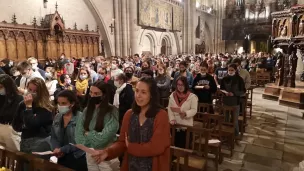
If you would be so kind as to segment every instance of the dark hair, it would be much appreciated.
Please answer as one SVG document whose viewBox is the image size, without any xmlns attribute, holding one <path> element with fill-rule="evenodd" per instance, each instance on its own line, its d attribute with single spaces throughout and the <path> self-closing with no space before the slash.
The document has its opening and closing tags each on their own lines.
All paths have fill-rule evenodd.
<svg viewBox="0 0 304 171">
<path fill-rule="evenodd" d="M 127 78 L 125 74 L 123 73 L 120 74 L 115 77 L 119 80 L 121 80 L 125 83 L 126 83 L 128 79 Z"/>
<path fill-rule="evenodd" d="M 231 67 L 235 69 L 237 72 L 237 65 L 234 63 L 230 63 L 232 64 L 229 64 L 228 68 Z"/>
<path fill-rule="evenodd" d="M 157 84 L 155 80 L 152 78 L 147 77 L 143 77 L 138 81 L 141 82 L 145 83 L 148 85 L 151 97 L 150 100 L 149 104 L 149 108 L 146 113 L 145 116 L 148 118 L 152 118 L 156 116 L 157 114 L 161 109 L 162 108 L 159 102 L 160 101 Z M 134 99 L 134 102 L 132 106 L 132 110 L 134 113 L 135 114 L 139 115 L 141 111 L 141 107 L 137 105 L 136 101 Z"/>
<path fill-rule="evenodd" d="M 139 54 L 135 54 L 134 56 L 139 57 Z"/>
<path fill-rule="evenodd" d="M 65 80 L 67 74 L 62 74 L 59 79 L 60 79 L 61 84 L 62 84 L 66 81 Z"/>
<path fill-rule="evenodd" d="M 238 58 L 234 58 L 236 59 L 233 59 L 232 63 L 239 65 L 241 65 L 241 60 Z"/>
<path fill-rule="evenodd" d="M 182 76 L 178 77 L 175 83 L 176 85 L 175 86 L 177 91 L 177 84 L 179 80 L 183 83 L 185 89 L 183 93 L 187 93 L 189 90 L 189 85 L 187 79 L 187 77 Z"/>
<path fill-rule="evenodd" d="M 58 95 L 56 97 L 56 104 L 58 104 L 58 99 L 59 97 L 63 97 L 67 99 L 70 103 L 74 103 L 73 108 L 72 106 L 72 111 L 75 116 L 79 110 L 80 112 L 80 105 L 76 95 L 75 92 L 74 92 L 70 90 L 62 90 L 64 91 L 60 91 Z"/>
<path fill-rule="evenodd" d="M 28 69 L 32 69 L 32 66 L 26 61 L 24 61 L 20 63 L 17 65 L 17 69 L 22 75 L 22 71 L 23 72 Z"/>
<path fill-rule="evenodd" d="M 102 94 L 102 98 L 101 102 L 99 106 L 99 112 L 97 115 L 95 129 L 97 132 L 101 132 L 103 130 L 104 126 L 104 118 L 106 114 L 110 113 L 110 111 L 114 110 L 114 107 L 109 104 L 110 93 L 109 86 L 110 85 L 108 85 L 102 81 L 96 81 L 92 86 L 96 87 L 101 90 Z M 86 108 L 87 109 L 86 111 L 84 123 L 84 129 L 87 131 L 89 131 L 89 126 L 94 114 L 95 108 L 96 107 L 94 103 L 92 103 L 89 99 L 89 101 Z M 117 120 L 119 119 L 117 118 L 116 118 Z M 113 117 L 115 116 L 110 116 Z"/>
<path fill-rule="evenodd" d="M 208 69 L 208 64 L 205 62 L 201 62 L 200 65 L 200 67 L 204 67 Z"/>
<path fill-rule="evenodd" d="M 182 65 L 186 67 L 186 69 L 188 65 L 186 61 L 181 61 L 179 64 L 179 66 Z"/>
<path fill-rule="evenodd" d="M 5 74 L 0 74 L 0 83 L 5 89 L 6 95 L 7 99 L 6 97 L 6 103 L 9 100 L 13 100 L 18 94 L 17 86 L 16 86 L 15 82 L 9 75 Z"/>
</svg>

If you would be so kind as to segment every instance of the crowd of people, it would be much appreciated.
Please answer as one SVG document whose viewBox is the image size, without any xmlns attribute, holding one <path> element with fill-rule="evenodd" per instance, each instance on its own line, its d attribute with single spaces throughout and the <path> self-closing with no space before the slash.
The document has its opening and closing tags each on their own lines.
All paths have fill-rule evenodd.
<svg viewBox="0 0 304 171">
<path fill-rule="evenodd" d="M 82 58 L 81 59 L 69 58 L 62 54 L 57 60 L 53 59 L 39 62 L 36 58 L 30 57 L 26 61 L 14 62 L 7 59 L 0 61 L 0 82 L 0 141 L 8 150 L 29 153 L 51 151 L 58 159 L 58 164 L 78 171 L 113 170 L 115 163 L 120 162 L 121 170 L 148 171 L 169 170 L 170 141 L 170 125 L 178 124 L 193 126 L 193 118 L 197 112 L 198 103 L 213 103 L 213 94 L 219 89 L 224 91 L 223 104 L 229 106 L 240 106 L 240 102 L 251 85 L 250 72 L 261 70 L 273 71 L 276 60 L 268 54 L 260 53 L 251 55 L 208 54 L 202 55 L 151 56 L 138 54 L 128 57 L 116 57 L 106 58 L 102 56 Z M 177 147 L 185 147 L 186 132 L 181 130 L 176 133 Z M 71 144 L 81 144 L 94 150 L 94 154 L 88 154 Z M 169 99 L 169 106 L 160 106 L 160 99 Z M 236 129 L 235 133 L 237 137 L 240 130 Z M 233 115 L 238 116 L 239 110 Z M 43 156 L 47 158 L 51 156 Z"/>
</svg>

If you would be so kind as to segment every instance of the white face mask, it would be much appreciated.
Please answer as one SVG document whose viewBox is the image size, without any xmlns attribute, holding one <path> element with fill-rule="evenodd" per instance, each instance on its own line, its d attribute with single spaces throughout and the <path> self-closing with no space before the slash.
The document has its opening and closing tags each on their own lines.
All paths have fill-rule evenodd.
<svg viewBox="0 0 304 171">
<path fill-rule="evenodd" d="M 102 80 L 106 77 L 104 75 L 98 74 L 100 80 Z"/>
<path fill-rule="evenodd" d="M 206 76 L 206 73 L 201 73 L 201 76 Z"/>
<path fill-rule="evenodd" d="M 112 71 L 113 69 L 114 71 L 117 67 L 117 65 L 113 64 L 111 66 Z"/>
<path fill-rule="evenodd" d="M 85 75 L 80 75 L 80 79 L 83 80 L 87 79 L 87 76 Z"/>
<path fill-rule="evenodd" d="M 52 74 L 51 73 L 47 73 L 47 71 L 45 74 L 46 78 L 51 79 L 52 78 Z"/>
<path fill-rule="evenodd" d="M 38 69 L 38 64 L 32 64 L 32 69 L 34 70 Z"/>
<path fill-rule="evenodd" d="M 234 76 L 235 74 L 235 72 L 230 73 L 228 72 L 229 77 L 230 76 Z"/>
<path fill-rule="evenodd" d="M 4 95 L 2 96 L 6 95 L 6 92 L 4 88 L 0 89 L 0 95 Z"/>
<path fill-rule="evenodd" d="M 115 87 L 119 88 L 121 86 L 119 82 L 118 81 L 114 81 L 114 83 Z"/>
<path fill-rule="evenodd" d="M 70 111 L 70 107 L 68 106 L 62 106 L 58 105 L 58 108 L 59 114 L 63 114 L 62 115 L 66 114 Z"/>
</svg>

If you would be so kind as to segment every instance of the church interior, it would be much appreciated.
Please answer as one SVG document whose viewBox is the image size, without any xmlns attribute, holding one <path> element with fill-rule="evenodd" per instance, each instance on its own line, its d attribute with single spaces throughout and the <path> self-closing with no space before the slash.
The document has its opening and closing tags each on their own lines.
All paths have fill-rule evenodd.
<svg viewBox="0 0 304 171">
<path fill-rule="evenodd" d="M 101 171 L 286 171 L 304 171 L 304 0 L 10 0 L 0 0 L 0 171 Z M 147 104 L 141 106 L 146 96 L 149 96 Z M 148 95 L 144 92 L 145 86 L 149 89 Z M 75 112 L 79 103 L 79 115 Z M 153 95 L 154 81 L 156 90 Z"/>
</svg>

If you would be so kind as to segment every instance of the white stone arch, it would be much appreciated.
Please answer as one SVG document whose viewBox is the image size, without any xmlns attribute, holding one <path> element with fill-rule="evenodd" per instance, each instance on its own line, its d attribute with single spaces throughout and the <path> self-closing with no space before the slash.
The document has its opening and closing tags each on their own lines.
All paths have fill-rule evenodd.
<svg viewBox="0 0 304 171">
<path fill-rule="evenodd" d="M 101 38 L 99 44 L 99 48 L 101 48 L 101 40 L 103 41 L 106 51 L 105 50 L 106 56 L 112 56 L 115 54 L 114 51 L 113 43 L 111 41 L 109 32 L 106 29 L 107 27 L 102 16 L 99 12 L 96 6 L 92 0 L 83 0 L 88 7 L 91 11 L 93 15 L 94 16 L 98 26 L 99 26 L 99 31 L 101 35 Z M 100 52 L 102 51 L 100 50 L 99 50 Z"/>
<path fill-rule="evenodd" d="M 156 45 L 158 41 L 157 42 L 157 37 L 154 31 L 150 30 L 144 29 L 141 34 L 140 36 L 138 45 L 143 46 L 143 42 L 145 37 L 147 37 L 150 41 L 150 47 L 152 55 L 155 55 L 156 53 Z"/>
<path fill-rule="evenodd" d="M 164 55 L 168 55 L 172 54 L 172 48 L 174 45 L 172 40 L 172 36 L 171 38 L 170 34 L 166 33 L 162 33 L 160 37 L 159 44 L 162 49 L 162 44 L 163 40 L 164 40 L 166 44 L 166 49 L 167 47 L 166 51 L 166 54 Z"/>
</svg>

